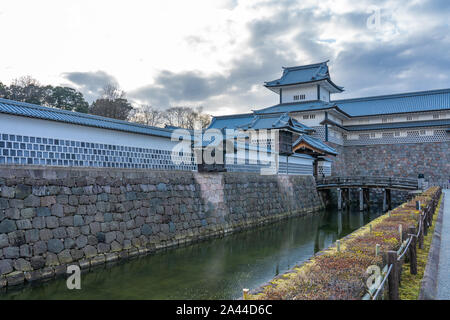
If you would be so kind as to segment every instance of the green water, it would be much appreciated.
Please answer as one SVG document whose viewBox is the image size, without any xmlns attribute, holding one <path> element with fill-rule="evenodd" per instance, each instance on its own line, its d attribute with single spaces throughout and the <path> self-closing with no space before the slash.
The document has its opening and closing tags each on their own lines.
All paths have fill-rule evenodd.
<svg viewBox="0 0 450 320">
<path fill-rule="evenodd" d="M 0 293 L 0 299 L 235 299 L 241 296 L 243 287 L 253 289 L 311 257 L 315 253 L 327 247 L 336 240 L 346 235 L 380 215 L 379 211 L 361 213 L 355 210 L 339 213 L 335 210 L 328 210 L 309 217 L 297 217 L 222 238 L 210 240 L 193 245 L 169 250 L 108 267 L 103 267 L 81 275 L 81 290 L 67 290 L 64 277 L 34 286 L 29 286 Z"/>
</svg>

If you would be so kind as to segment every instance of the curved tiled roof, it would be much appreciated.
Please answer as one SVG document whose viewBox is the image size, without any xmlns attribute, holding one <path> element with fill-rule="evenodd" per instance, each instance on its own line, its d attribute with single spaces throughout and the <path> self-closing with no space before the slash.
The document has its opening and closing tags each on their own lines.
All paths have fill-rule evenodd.
<svg viewBox="0 0 450 320">
<path fill-rule="evenodd" d="M 313 129 L 291 118 L 286 112 L 282 114 L 272 114 L 264 115 L 246 114 L 231 116 L 215 117 L 209 127 L 209 128 L 222 129 L 231 129 L 252 130 L 275 129 L 286 129 L 300 133 L 304 133 L 308 131 L 314 131 Z"/>
<path fill-rule="evenodd" d="M 55 121 L 87 126 L 128 132 L 163 137 L 170 138 L 173 130 L 163 128 L 148 126 L 140 124 L 93 115 L 69 111 L 21 102 L 0 98 L 0 113 L 22 116 L 46 120 Z"/>
<path fill-rule="evenodd" d="M 258 110 L 253 111 L 256 114 L 282 113 L 289 112 L 315 111 L 323 110 L 335 109 L 345 114 L 347 114 L 334 104 L 321 101 L 317 100 L 315 101 L 311 101 L 298 103 L 294 103 L 278 104 L 273 106 Z"/>
<path fill-rule="evenodd" d="M 328 102 L 317 100 L 298 103 L 292 103 L 280 104 L 254 111 L 257 114 L 295 112 L 314 111 L 331 109 L 333 108 L 350 117 L 358 117 L 404 113 L 433 111 L 446 110 L 450 110 L 450 89 L 444 89 L 416 92 L 397 94 L 378 96 L 339 100 L 335 100 Z"/>
<path fill-rule="evenodd" d="M 294 147 L 303 141 L 311 146 L 315 148 L 323 151 L 326 153 L 334 155 L 338 155 L 338 152 L 333 148 L 329 146 L 320 140 L 308 135 L 303 134 L 305 135 L 301 135 L 293 144 L 293 148 Z"/>
<path fill-rule="evenodd" d="M 443 89 L 439 90 L 435 90 L 416 92 L 397 94 L 378 96 L 351 99 L 339 100 L 334 100 L 330 102 L 336 105 L 341 109 L 353 117 L 401 113 L 430 111 L 450 109 L 450 89 Z"/>
<path fill-rule="evenodd" d="M 283 73 L 280 79 L 276 79 L 276 80 L 265 82 L 265 86 L 269 88 L 272 87 L 277 87 L 291 85 L 310 83 L 326 80 L 334 87 L 339 91 L 343 91 L 343 88 L 338 86 L 331 81 L 328 68 L 327 61 L 319 63 L 309 65 L 290 67 L 283 67 Z"/>
</svg>

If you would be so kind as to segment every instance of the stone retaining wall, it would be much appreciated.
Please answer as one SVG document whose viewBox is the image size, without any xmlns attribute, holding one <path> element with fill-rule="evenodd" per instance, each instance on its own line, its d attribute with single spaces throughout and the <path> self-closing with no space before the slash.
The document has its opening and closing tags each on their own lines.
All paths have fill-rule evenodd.
<svg viewBox="0 0 450 320">
<path fill-rule="evenodd" d="M 446 142 L 413 143 L 407 144 L 387 144 L 381 145 L 347 146 L 343 147 L 330 143 L 329 144 L 338 149 L 339 155 L 333 159 L 332 174 L 339 176 L 352 176 L 356 175 L 365 176 L 384 176 L 399 177 L 417 179 L 419 173 L 425 174 L 425 179 L 433 185 L 442 185 L 450 180 L 450 142 Z"/>
<path fill-rule="evenodd" d="M 193 172 L 177 172 L 136 170 L 61 168 L 47 167 L 22 167 L 1 166 L 0 171 L 0 287 L 49 278 L 65 273 L 67 264 L 77 264 L 83 268 L 151 252 L 160 249 L 205 239 L 291 216 L 315 211 L 323 208 L 323 204 L 315 189 L 315 180 L 310 176 L 263 176 L 252 173 L 223 173 L 205 174 Z"/>
</svg>

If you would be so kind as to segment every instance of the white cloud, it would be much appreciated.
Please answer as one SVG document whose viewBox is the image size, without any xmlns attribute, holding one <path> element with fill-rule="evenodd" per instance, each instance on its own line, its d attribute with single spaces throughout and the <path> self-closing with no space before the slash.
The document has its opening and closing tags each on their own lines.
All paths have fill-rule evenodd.
<svg viewBox="0 0 450 320">
<path fill-rule="evenodd" d="M 378 1 L 325 0 L 321 1 L 269 0 L 250 1 L 238 0 L 155 1 L 81 0 L 74 2 L 51 0 L 31 1 L 3 0 L 0 5 L 0 28 L 9 32 L 2 32 L 2 43 L 8 44 L 8 49 L 2 49 L 1 81 L 6 83 L 22 75 L 31 75 L 41 82 L 55 85 L 69 82 L 93 100 L 97 87 L 109 79 L 116 80 L 132 99 L 165 107 L 172 105 L 203 105 L 207 111 L 216 114 L 243 112 L 277 103 L 277 97 L 262 87 L 263 82 L 277 78 L 281 73 L 281 66 L 305 64 L 330 59 L 332 78 L 347 90 L 342 96 L 350 96 L 449 87 L 449 58 L 444 53 L 450 49 L 448 18 L 450 3 L 444 0 Z M 381 8 L 381 29 L 375 31 L 367 29 L 366 22 L 374 6 Z"/>
</svg>

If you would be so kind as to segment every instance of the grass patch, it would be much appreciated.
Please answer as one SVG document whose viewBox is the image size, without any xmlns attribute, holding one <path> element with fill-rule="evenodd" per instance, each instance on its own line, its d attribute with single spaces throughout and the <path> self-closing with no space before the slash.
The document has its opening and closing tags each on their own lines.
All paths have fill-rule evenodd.
<svg viewBox="0 0 450 320">
<path fill-rule="evenodd" d="M 401 285 L 399 289 L 400 300 L 417 300 L 419 295 L 420 287 L 420 283 L 423 277 L 426 266 L 428 259 L 428 255 L 431 245 L 438 214 L 443 197 L 442 194 L 440 200 L 433 217 L 433 222 L 431 228 L 429 228 L 427 236 L 424 237 L 424 244 L 423 249 L 419 249 L 417 245 L 417 275 L 412 275 L 409 270 L 410 266 L 408 262 L 402 265 L 402 278 Z"/>
<path fill-rule="evenodd" d="M 254 295 L 248 295 L 249 299 L 268 300 L 280 300 L 284 299 L 301 300 L 359 300 L 367 293 L 366 284 L 369 275 L 365 272 L 370 265 L 377 265 L 383 267 L 381 255 L 375 256 L 375 246 L 379 243 L 381 251 L 396 250 L 400 247 L 400 236 L 398 230 L 400 224 L 403 230 L 407 230 L 410 225 L 417 226 L 419 211 L 414 208 L 417 200 L 421 201 L 422 207 L 427 207 L 439 191 L 439 187 L 432 187 L 420 195 L 396 208 L 389 213 L 379 217 L 371 222 L 372 232 L 370 232 L 368 225 L 357 230 L 340 241 L 342 251 L 338 252 L 335 245 L 321 252 L 306 263 L 293 269 L 287 277 L 281 276 L 271 281 L 270 285 L 263 287 L 261 293 Z M 424 239 L 424 246 L 427 252 L 431 241 L 432 229 L 429 229 L 430 239 Z M 407 277 L 409 270 L 402 276 L 402 283 L 409 283 Z M 419 260 L 426 259 L 426 253 L 419 253 Z M 405 289 L 405 293 L 411 291 Z"/>
</svg>

